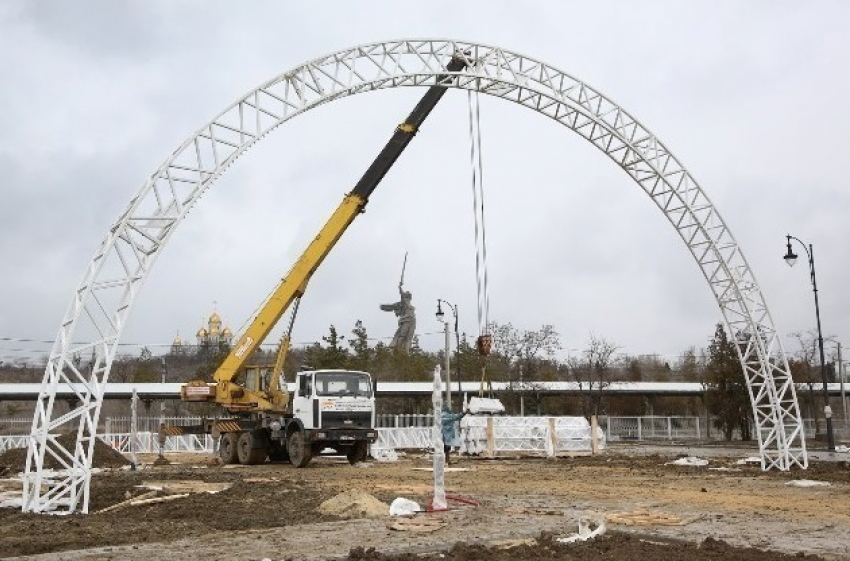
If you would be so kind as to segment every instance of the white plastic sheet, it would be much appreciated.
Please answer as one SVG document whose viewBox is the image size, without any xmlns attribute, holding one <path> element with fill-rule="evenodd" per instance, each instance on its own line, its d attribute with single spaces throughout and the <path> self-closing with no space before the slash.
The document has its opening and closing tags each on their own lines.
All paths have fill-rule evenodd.
<svg viewBox="0 0 850 561">
<path fill-rule="evenodd" d="M 563 543 L 573 543 L 583 541 L 594 538 L 606 532 L 606 525 L 604 519 L 593 519 L 583 516 L 578 520 L 578 533 L 562 538 L 558 538 L 557 541 Z M 595 528 L 591 529 L 592 524 Z"/>
<path fill-rule="evenodd" d="M 810 480 L 804 479 L 799 480 L 793 480 L 786 483 L 787 486 L 792 486 L 808 488 L 808 487 L 831 486 L 831 483 L 822 481 Z"/>
<path fill-rule="evenodd" d="M 390 448 L 377 448 L 373 447 L 371 450 L 371 455 L 374 460 L 381 463 L 394 462 L 398 461 L 398 453 L 394 449 Z"/>
<path fill-rule="evenodd" d="M 709 461 L 698 457 L 689 456 L 687 457 L 683 457 L 671 462 L 668 462 L 664 465 L 671 465 L 688 466 L 699 467 L 708 465 Z"/>
<path fill-rule="evenodd" d="M 389 511 L 389 516 L 409 516 L 422 511 L 422 509 L 419 504 L 414 501 L 401 497 L 394 499 L 390 506 Z"/>
</svg>

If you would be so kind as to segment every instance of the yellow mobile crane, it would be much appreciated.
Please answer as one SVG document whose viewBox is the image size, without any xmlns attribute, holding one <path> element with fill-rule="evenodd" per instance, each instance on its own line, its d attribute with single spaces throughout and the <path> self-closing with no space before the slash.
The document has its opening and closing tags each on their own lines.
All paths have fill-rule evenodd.
<svg viewBox="0 0 850 561">
<path fill-rule="evenodd" d="M 341 370 L 298 372 L 292 400 L 287 392 L 282 373 L 293 322 L 302 296 L 311 277 L 358 214 L 362 213 L 371 194 L 409 143 L 431 111 L 444 94 L 453 76 L 440 75 L 403 123 L 398 126 L 390 140 L 280 283 L 215 373 L 212 384 L 199 380 L 190 381 L 181 388 L 182 401 L 215 403 L 231 414 L 233 418 L 212 420 L 196 427 L 162 427 L 161 436 L 196 433 L 211 434 L 219 439 L 219 456 L 226 463 L 258 464 L 269 458 L 274 461 L 288 460 L 297 467 L 305 467 L 314 455 L 328 447 L 346 455 L 352 464 L 365 459 L 368 444 L 377 438 L 374 422 L 374 387 L 369 373 Z M 247 361 L 293 303 L 294 307 L 289 328 L 283 337 L 273 369 L 247 366 Z M 454 55 L 447 67 L 447 71 L 461 71 L 468 64 L 462 55 Z"/>
</svg>

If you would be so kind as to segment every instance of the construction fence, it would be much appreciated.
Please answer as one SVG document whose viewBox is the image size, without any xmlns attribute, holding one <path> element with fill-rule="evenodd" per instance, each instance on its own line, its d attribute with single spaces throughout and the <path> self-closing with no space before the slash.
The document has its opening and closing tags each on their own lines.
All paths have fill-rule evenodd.
<svg viewBox="0 0 850 561">
<path fill-rule="evenodd" d="M 576 421 L 577 417 L 478 417 L 466 416 L 461 424 L 460 441 L 456 444 L 463 452 L 479 454 L 509 452 L 522 452 L 548 454 L 589 450 L 590 435 L 589 426 Z M 663 416 L 608 417 L 599 417 L 598 443 L 601 448 L 607 443 L 622 441 L 657 441 L 722 440 L 723 436 L 715 427 L 708 431 L 706 417 Z M 431 447 L 431 433 L 434 416 L 427 414 L 376 415 L 379 440 L 375 447 L 406 449 L 426 449 Z M 135 440 L 136 453 L 160 453 L 157 433 L 161 423 L 179 426 L 202 423 L 201 417 L 178 417 L 138 416 Z M 130 417 L 107 417 L 102 423 L 98 437 L 122 453 L 129 453 L 133 442 Z M 32 423 L 30 418 L 0 419 L 0 453 L 11 448 L 26 447 Z M 163 452 L 214 452 L 215 444 L 210 436 L 197 435 L 168 436 Z M 814 419 L 803 419 L 806 438 L 813 438 L 818 428 Z M 843 429 L 843 423 L 835 419 L 837 431 Z M 489 429 L 487 419 L 492 419 Z"/>
</svg>

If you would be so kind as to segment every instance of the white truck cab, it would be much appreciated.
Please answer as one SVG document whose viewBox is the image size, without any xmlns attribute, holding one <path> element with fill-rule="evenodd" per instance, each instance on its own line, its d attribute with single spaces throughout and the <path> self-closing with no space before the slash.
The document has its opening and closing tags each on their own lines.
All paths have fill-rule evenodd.
<svg viewBox="0 0 850 561">
<path fill-rule="evenodd" d="M 292 419 L 287 430 L 287 446 L 290 458 L 297 466 L 306 453 L 308 456 L 317 455 L 325 448 L 331 448 L 337 452 L 346 454 L 350 462 L 362 461 L 366 456 L 368 443 L 374 442 L 378 436 L 375 427 L 375 394 L 371 376 L 367 372 L 344 370 L 299 371 L 291 398 L 292 408 Z M 300 431 L 302 436 L 292 436 Z M 302 448 L 310 448 L 306 452 Z"/>
</svg>

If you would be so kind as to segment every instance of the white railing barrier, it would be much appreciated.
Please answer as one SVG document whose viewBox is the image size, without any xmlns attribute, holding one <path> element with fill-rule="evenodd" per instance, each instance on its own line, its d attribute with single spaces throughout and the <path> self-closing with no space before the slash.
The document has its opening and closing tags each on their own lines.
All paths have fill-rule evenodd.
<svg viewBox="0 0 850 561">
<path fill-rule="evenodd" d="M 657 440 L 722 440 L 722 433 L 712 426 L 706 431 L 706 418 L 693 416 L 659 416 L 603 417 L 598 421 L 606 442 Z M 424 449 L 430 448 L 430 425 L 432 416 L 428 414 L 381 414 L 376 416 L 379 438 L 378 447 Z M 530 427 L 510 429 L 496 421 L 493 429 L 502 443 L 492 445 L 495 451 L 508 451 L 513 447 L 517 451 L 542 451 L 546 444 L 545 427 L 535 426 L 539 417 L 494 417 L 494 419 L 532 419 Z M 32 420 L 28 418 L 0 419 L 0 455 L 9 449 L 27 447 Z M 131 417 L 107 417 L 104 422 L 104 430 L 98 432 L 99 437 L 119 451 L 129 453 Z M 139 416 L 136 453 L 159 453 L 157 434 L 162 419 L 157 416 Z M 199 435 L 168 436 L 164 452 L 211 452 L 215 450 L 211 437 Z M 202 417 L 165 417 L 166 425 L 186 426 L 201 423 Z M 570 430 L 561 425 L 566 421 L 557 421 L 555 431 L 557 436 L 556 443 L 572 443 L 574 439 L 568 434 Z M 803 425 L 807 438 L 814 438 L 816 427 L 815 419 L 804 419 Z M 482 427 L 473 430 L 467 446 L 471 447 L 473 441 L 486 444 L 486 438 L 481 435 Z M 850 433 L 850 425 L 839 419 L 834 419 L 835 430 Z M 554 419 L 576 419 L 573 417 L 550 417 Z M 707 420 L 713 424 L 713 417 Z"/>
<path fill-rule="evenodd" d="M 396 428 L 419 427 L 430 427 L 433 423 L 433 418 L 431 414 L 376 414 L 376 428 Z"/>
<path fill-rule="evenodd" d="M 601 417 L 601 423 L 605 428 L 606 437 L 609 441 L 622 440 L 652 440 L 659 439 L 670 440 L 693 439 L 699 440 L 703 438 L 704 430 L 702 426 L 703 420 L 699 417 L 661 416 L 637 416 L 633 417 Z"/>
<path fill-rule="evenodd" d="M 215 441 L 211 435 L 180 435 L 166 437 L 162 453 L 173 453 L 177 452 L 192 453 L 211 453 L 215 451 Z M 152 454 L 160 454 L 158 432 L 138 432 L 136 436 L 135 449 L 137 453 Z M 132 435 L 128 433 L 113 433 L 99 436 L 104 442 L 123 454 L 127 454 L 131 452 Z"/>
<path fill-rule="evenodd" d="M 137 419 L 137 430 L 141 432 L 158 432 L 161 424 L 163 423 L 168 426 L 178 426 L 197 425 L 203 423 L 203 418 L 198 416 L 173 416 L 169 417 L 149 416 L 139 416 Z M 131 433 L 132 417 L 107 417 L 104 423 L 104 432 L 111 433 Z"/>
<path fill-rule="evenodd" d="M 0 438 L 0 454 L 5 453 L 7 449 L 22 448 L 27 448 L 29 440 L 29 435 L 2 435 Z"/>
</svg>

